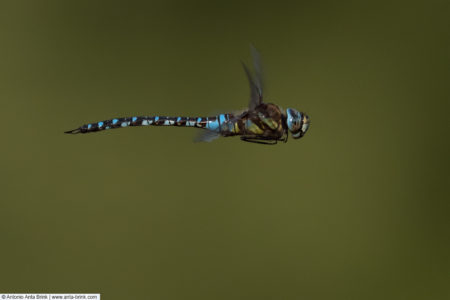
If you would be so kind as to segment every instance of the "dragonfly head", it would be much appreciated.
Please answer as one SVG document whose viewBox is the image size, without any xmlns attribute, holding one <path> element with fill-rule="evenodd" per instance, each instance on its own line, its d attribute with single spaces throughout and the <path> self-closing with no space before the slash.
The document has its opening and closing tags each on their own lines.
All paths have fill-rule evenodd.
<svg viewBox="0 0 450 300">
<path fill-rule="evenodd" d="M 296 139 L 300 138 L 305 134 L 309 127 L 310 122 L 309 117 L 305 114 L 296 110 L 291 108 L 287 108 L 286 112 L 287 118 L 287 124 L 288 128 L 291 133 L 293 138 Z"/>
</svg>

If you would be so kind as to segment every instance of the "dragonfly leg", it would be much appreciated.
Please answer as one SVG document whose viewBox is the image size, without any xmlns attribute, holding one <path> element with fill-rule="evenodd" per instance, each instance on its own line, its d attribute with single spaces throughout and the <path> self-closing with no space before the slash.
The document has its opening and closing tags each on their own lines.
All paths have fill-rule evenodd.
<svg viewBox="0 0 450 300">
<path fill-rule="evenodd" d="M 268 137 L 254 136 L 242 136 L 241 139 L 243 141 L 253 143 L 269 145 L 273 145 L 277 144 L 278 141 L 273 139 L 273 138 Z"/>
</svg>

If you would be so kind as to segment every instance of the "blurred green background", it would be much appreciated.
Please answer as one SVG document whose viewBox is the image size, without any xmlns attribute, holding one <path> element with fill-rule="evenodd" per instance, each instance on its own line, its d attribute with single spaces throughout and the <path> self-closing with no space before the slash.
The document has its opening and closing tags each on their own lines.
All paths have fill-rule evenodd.
<svg viewBox="0 0 450 300">
<path fill-rule="evenodd" d="M 449 152 L 450 6 L 448 1 L 258 1 L 4 1 L 0 2 L 0 104 L 2 120 L 0 228 L 1 239 L 0 292 L 100 292 L 103 299 L 446 299 L 450 298 L 449 185 Z M 308 113 L 313 123 L 305 138 L 272 147 L 240 142 L 238 138 L 224 138 L 211 143 L 192 143 L 195 129 L 150 127 L 121 129 L 87 135 L 65 136 L 62 132 L 86 123 L 116 117 L 151 114 L 198 116 L 241 109 L 247 105 L 249 91 L 240 60 L 250 61 L 249 43 L 254 43 L 263 56 L 267 80 L 266 99 L 285 107 L 293 107 Z"/>
</svg>

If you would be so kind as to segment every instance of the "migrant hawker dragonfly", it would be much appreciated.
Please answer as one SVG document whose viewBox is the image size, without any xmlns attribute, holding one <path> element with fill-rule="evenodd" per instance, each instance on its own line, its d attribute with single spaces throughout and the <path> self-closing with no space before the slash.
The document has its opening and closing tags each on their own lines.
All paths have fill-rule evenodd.
<svg viewBox="0 0 450 300">
<path fill-rule="evenodd" d="M 103 121 L 82 125 L 81 127 L 64 132 L 70 134 L 87 133 L 117 128 L 132 126 L 166 126 L 195 127 L 203 130 L 196 141 L 210 141 L 218 137 L 240 136 L 241 140 L 248 142 L 273 145 L 280 141 L 287 142 L 289 131 L 294 139 L 302 138 L 310 126 L 310 120 L 307 115 L 292 108 L 282 110 L 278 105 L 270 103 L 263 102 L 263 80 L 262 71 L 259 53 L 252 47 L 253 63 L 253 74 L 244 63 L 243 66 L 244 70 L 247 76 L 250 87 L 250 101 L 247 109 L 239 113 L 225 113 L 210 117 L 177 117 L 155 116 L 137 116 L 111 119 Z"/>
</svg>

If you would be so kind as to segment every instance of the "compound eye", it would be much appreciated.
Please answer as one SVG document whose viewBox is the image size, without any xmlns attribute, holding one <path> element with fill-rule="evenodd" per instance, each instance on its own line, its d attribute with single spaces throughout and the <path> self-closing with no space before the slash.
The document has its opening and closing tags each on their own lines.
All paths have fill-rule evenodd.
<svg viewBox="0 0 450 300">
<path fill-rule="evenodd" d="M 296 117 L 292 116 L 290 119 L 289 117 L 288 124 L 291 130 L 296 130 L 298 128 L 299 124 L 298 119 Z"/>
</svg>

